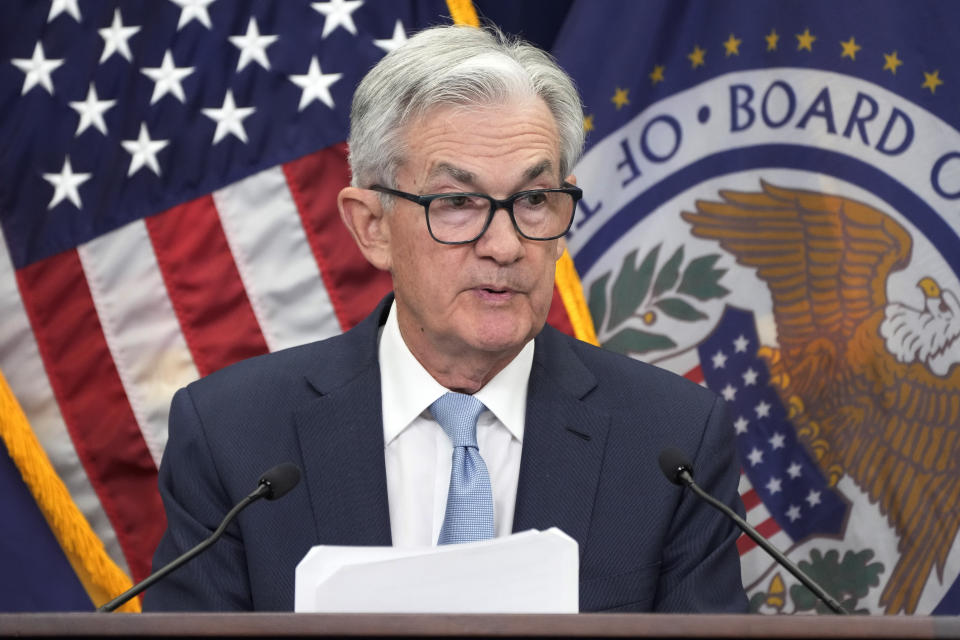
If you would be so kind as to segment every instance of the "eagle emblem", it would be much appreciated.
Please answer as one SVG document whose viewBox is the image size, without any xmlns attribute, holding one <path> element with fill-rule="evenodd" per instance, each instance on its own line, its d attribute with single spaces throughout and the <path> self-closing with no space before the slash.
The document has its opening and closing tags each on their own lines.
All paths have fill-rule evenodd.
<svg viewBox="0 0 960 640">
<path fill-rule="evenodd" d="M 960 526 L 960 358 L 960 303 L 955 292 L 944 288 L 931 276 L 917 282 L 925 299 L 921 309 L 887 297 L 887 277 L 909 265 L 912 249 L 912 237 L 893 217 L 863 202 L 818 192 L 781 188 L 761 181 L 761 192 L 720 191 L 720 202 L 697 200 L 696 211 L 680 214 L 697 237 L 716 241 L 742 265 L 753 269 L 770 289 L 779 348 L 762 347 L 759 354 L 768 361 L 772 381 L 798 434 L 832 487 L 846 473 L 867 493 L 899 535 L 899 556 L 879 600 L 887 613 L 914 613 L 928 578 L 935 569 L 942 583 L 944 566 Z"/>
</svg>

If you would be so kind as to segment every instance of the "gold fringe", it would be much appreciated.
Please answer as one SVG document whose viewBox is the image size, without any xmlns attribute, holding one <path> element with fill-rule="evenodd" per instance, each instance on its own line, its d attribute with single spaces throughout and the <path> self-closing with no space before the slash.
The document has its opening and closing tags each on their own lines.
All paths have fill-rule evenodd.
<svg viewBox="0 0 960 640">
<path fill-rule="evenodd" d="M 599 346 L 591 315 L 583 293 L 582 286 L 572 258 L 566 248 L 556 266 L 556 284 L 565 308 L 574 330 L 575 337 L 585 342 Z"/>
<path fill-rule="evenodd" d="M 475 27 L 479 27 L 479 21 L 477 13 L 473 5 L 472 0 L 447 0 L 447 4 L 450 15 L 455 25 L 466 25 Z"/>
<path fill-rule="evenodd" d="M 94 605 L 98 607 L 132 586 L 130 578 L 116 565 L 106 552 L 104 546 L 73 501 L 68 490 L 57 474 L 31 428 L 26 417 L 0 371 L 0 435 L 12 459 L 76 574 Z M 129 612 L 140 612 L 140 601 L 135 598 L 119 610 Z"/>
</svg>

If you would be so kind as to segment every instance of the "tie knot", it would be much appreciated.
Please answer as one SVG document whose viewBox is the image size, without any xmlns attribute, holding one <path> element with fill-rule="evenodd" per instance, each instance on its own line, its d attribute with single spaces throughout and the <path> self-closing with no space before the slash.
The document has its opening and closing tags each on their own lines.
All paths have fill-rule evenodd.
<svg viewBox="0 0 960 640">
<path fill-rule="evenodd" d="M 456 392 L 448 392 L 431 404 L 430 409 L 432 414 L 451 440 L 454 447 L 477 447 L 476 436 L 476 423 L 479 416 L 485 409 L 485 405 L 473 396 Z"/>
</svg>

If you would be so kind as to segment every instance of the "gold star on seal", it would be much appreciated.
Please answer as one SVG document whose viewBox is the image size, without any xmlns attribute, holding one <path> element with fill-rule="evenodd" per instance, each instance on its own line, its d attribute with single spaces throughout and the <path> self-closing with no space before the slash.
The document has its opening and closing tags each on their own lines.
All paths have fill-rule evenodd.
<svg viewBox="0 0 960 640">
<path fill-rule="evenodd" d="M 665 79 L 664 73 L 665 69 L 665 65 L 655 65 L 654 70 L 648 75 L 653 85 L 657 84 Z"/>
<path fill-rule="evenodd" d="M 694 50 L 687 57 L 691 62 L 694 69 L 705 64 L 705 59 L 704 61 L 706 50 L 702 49 L 698 46 L 695 46 Z"/>
<path fill-rule="evenodd" d="M 728 38 L 723 44 L 725 51 L 725 56 L 728 57 L 732 55 L 739 55 L 739 47 L 742 41 L 743 40 L 735 38 L 734 34 L 731 33 Z"/>
<path fill-rule="evenodd" d="M 842 53 L 840 58 L 848 57 L 852 60 L 855 60 L 855 55 L 862 47 L 856 44 L 853 36 L 851 36 L 850 40 L 845 42 L 841 41 Z"/>
<path fill-rule="evenodd" d="M 816 36 L 811 35 L 808 27 L 802 34 L 795 34 L 798 41 L 798 45 L 797 50 L 800 51 L 805 49 L 812 52 L 812 43 L 816 40 Z"/>
<path fill-rule="evenodd" d="M 936 70 L 932 73 L 924 72 L 925 80 L 921 88 L 931 89 L 930 90 L 933 95 L 937 87 L 943 84 L 943 82 L 939 76 L 939 70 Z"/>
<path fill-rule="evenodd" d="M 777 50 L 778 43 L 780 35 L 772 28 L 770 34 L 766 35 L 765 38 L 767 45 L 767 51 L 773 51 Z"/>
<path fill-rule="evenodd" d="M 585 132 L 589 132 L 595 129 L 594 120 L 594 114 L 589 114 L 584 117 L 583 127 Z"/>
<path fill-rule="evenodd" d="M 617 110 L 621 109 L 621 108 L 629 103 L 628 95 L 629 89 L 622 89 L 618 87 L 615 89 L 615 93 L 611 100 L 615 105 Z"/>
<path fill-rule="evenodd" d="M 899 58 L 896 50 L 889 54 L 883 54 L 885 61 L 884 65 L 883 70 L 888 70 L 895 75 L 898 67 L 904 63 Z"/>
</svg>

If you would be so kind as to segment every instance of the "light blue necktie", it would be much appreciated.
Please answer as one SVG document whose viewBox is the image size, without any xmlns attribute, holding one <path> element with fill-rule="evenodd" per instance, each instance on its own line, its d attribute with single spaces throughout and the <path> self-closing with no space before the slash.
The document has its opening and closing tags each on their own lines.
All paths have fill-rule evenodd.
<svg viewBox="0 0 960 640">
<path fill-rule="evenodd" d="M 476 421 L 485 408 L 484 404 L 472 396 L 455 392 L 448 392 L 435 401 L 430 407 L 432 414 L 451 440 L 453 447 L 451 475 L 444 521 L 438 539 L 438 545 L 471 542 L 494 538 L 493 500 L 489 473 L 478 449 L 476 437 Z"/>
</svg>

